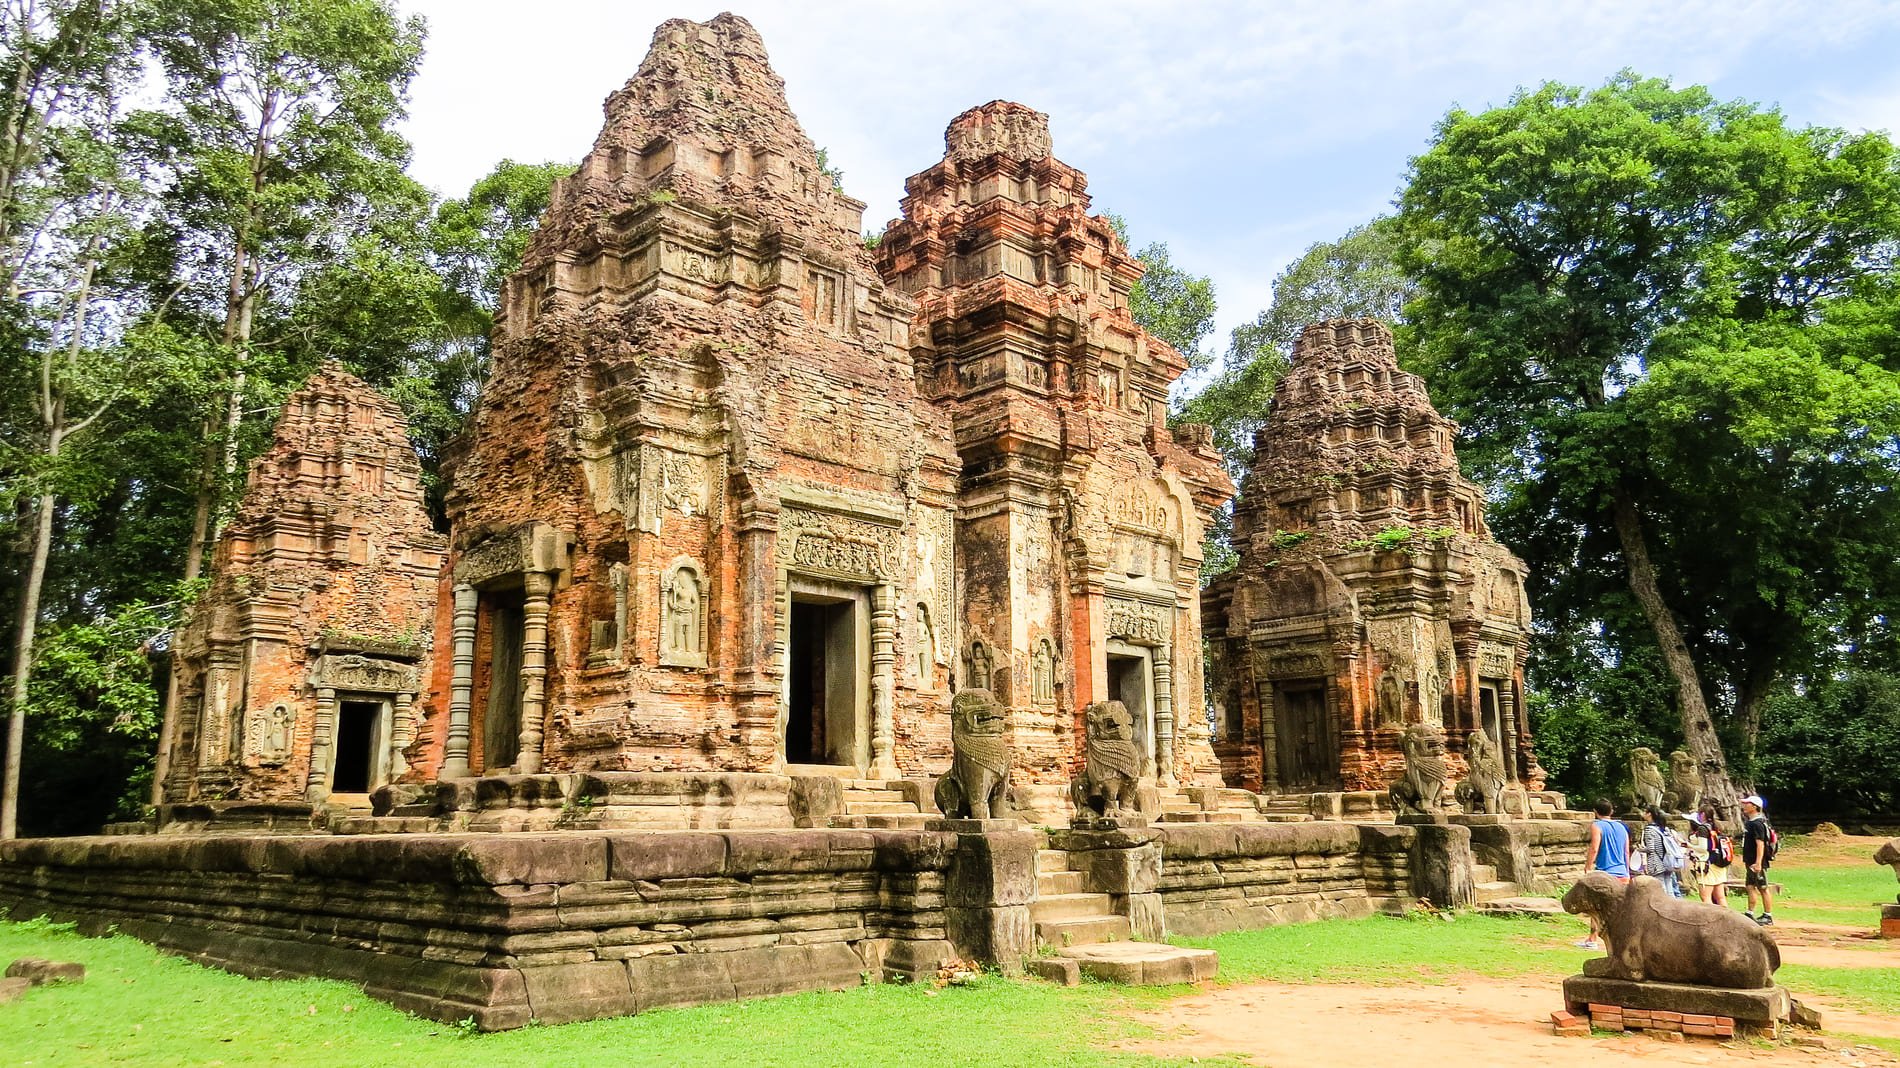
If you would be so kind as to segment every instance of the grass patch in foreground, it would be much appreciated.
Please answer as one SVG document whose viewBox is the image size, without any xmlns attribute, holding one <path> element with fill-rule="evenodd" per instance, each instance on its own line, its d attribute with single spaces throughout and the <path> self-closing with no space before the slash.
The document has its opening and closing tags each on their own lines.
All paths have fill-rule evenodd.
<svg viewBox="0 0 1900 1068">
<path fill-rule="evenodd" d="M 1200 939 L 1176 938 L 1178 944 L 1214 949 L 1220 953 L 1220 980 L 1227 983 L 1270 981 L 1294 983 L 1443 983 L 1471 973 L 1499 977 L 1536 976 L 1558 979 L 1577 972 L 1584 957 L 1599 955 L 1572 945 L 1587 932 L 1582 921 L 1570 918 L 1496 917 L 1461 913 L 1449 921 L 1416 914 L 1403 918 L 1379 915 L 1357 920 L 1326 921 L 1228 933 Z"/>
<path fill-rule="evenodd" d="M 0 1063 L 12 1065 L 294 1065 L 305 1068 L 383 1063 L 451 1068 L 531 1064 L 541 1068 L 602 1063 L 717 1068 L 843 1064 L 1014 1065 L 1138 1068 L 1189 1063 L 1106 1051 L 1102 1045 L 1148 1032 L 1114 1013 L 1163 1002 L 1171 991 L 1132 991 L 1095 984 L 1068 990 L 1037 982 L 985 977 L 969 986 L 935 991 L 923 987 L 887 985 L 655 1012 L 633 1017 L 481 1035 L 407 1016 L 339 981 L 247 979 L 164 955 L 129 937 L 88 939 L 42 922 L 0 922 L 0 961 L 29 955 L 82 961 L 89 977 L 77 986 L 33 989 L 17 1002 L 0 1007 Z"/>
<path fill-rule="evenodd" d="M 1882 1014 L 1900 1016 L 1900 968 L 1874 966 L 1850 968 L 1803 965 L 1789 963 L 1779 968 L 1775 976 L 1777 982 L 1799 993 L 1808 992 L 1830 996 L 1851 1007 Z"/>
</svg>

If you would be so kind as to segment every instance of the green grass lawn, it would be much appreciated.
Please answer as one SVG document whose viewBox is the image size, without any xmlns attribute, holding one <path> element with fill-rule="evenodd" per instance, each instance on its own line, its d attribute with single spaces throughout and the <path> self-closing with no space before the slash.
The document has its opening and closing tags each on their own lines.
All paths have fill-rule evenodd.
<svg viewBox="0 0 1900 1068">
<path fill-rule="evenodd" d="M 1270 981 L 1294 983 L 1439 984 L 1474 974 L 1498 977 L 1543 976 L 1558 980 L 1577 971 L 1583 959 L 1595 953 L 1574 947 L 1588 930 L 1577 918 L 1503 918 L 1461 913 L 1446 921 L 1421 913 L 1405 918 L 1381 916 L 1233 932 L 1203 939 L 1175 939 L 1178 943 L 1215 949 L 1220 953 L 1220 981 L 1231 983 Z"/>
<path fill-rule="evenodd" d="M 1104 1051 L 1099 1044 L 1144 1032 L 1116 1013 L 1165 1001 L 1169 991 L 1134 991 L 1093 983 L 1069 991 L 1044 983 L 984 977 L 968 986 L 942 989 L 889 985 L 655 1012 L 633 1017 L 483 1035 L 406 1016 L 344 983 L 318 980 L 251 980 L 169 957 L 127 936 L 89 940 L 44 923 L 0 923 L 0 960 L 36 955 L 84 962 L 89 971 L 82 985 L 31 990 L 18 1002 L 0 1007 L 0 1064 L 46 1066 L 119 1064 L 357 1066 L 376 1063 L 436 1066 L 535 1065 L 539 1068 L 607 1063 L 722 1067 L 859 1064 L 1105 1066 L 1131 1068 L 1189 1063 Z"/>
</svg>

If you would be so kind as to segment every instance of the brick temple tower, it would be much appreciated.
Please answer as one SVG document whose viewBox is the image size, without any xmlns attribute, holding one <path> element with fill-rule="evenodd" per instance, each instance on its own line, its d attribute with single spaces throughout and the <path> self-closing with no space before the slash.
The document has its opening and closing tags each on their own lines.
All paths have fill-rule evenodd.
<svg viewBox="0 0 1900 1068">
<path fill-rule="evenodd" d="M 957 562 L 963 592 L 957 604 L 961 685 L 989 686 L 1008 707 L 1015 758 L 1039 781 L 1063 781 L 1080 755 L 1079 719 L 1090 702 L 1121 698 L 1135 714 L 1136 730 L 1164 785 L 1218 779 L 1203 717 L 1198 575 L 1203 526 L 1232 491 L 1204 427 L 1167 428 L 1167 390 L 1186 369 L 1184 357 L 1134 323 L 1127 296 L 1143 270 L 1103 217 L 1090 215 L 1086 176 L 1053 156 L 1047 116 L 1019 104 L 997 100 L 958 115 L 947 128 L 945 159 L 907 180 L 901 212 L 877 245 L 878 267 L 891 285 L 919 302 L 909 345 L 921 393 L 953 419 L 959 471 Z"/>
<path fill-rule="evenodd" d="M 162 792 L 167 801 L 230 797 L 325 801 L 332 793 L 360 795 L 403 776 L 415 726 L 444 545 L 424 511 L 419 462 L 398 406 L 334 362 L 327 362 L 286 400 L 269 450 L 254 462 L 236 515 L 222 532 L 212 560 L 212 583 L 176 636 L 170 758 Z"/>
<path fill-rule="evenodd" d="M 1379 789 L 1396 778 L 1402 767 L 1399 739 L 1407 724 L 1442 726 L 1453 754 L 1461 753 L 1469 731 L 1483 729 L 1499 743 L 1510 775 L 1535 790 L 1543 783 L 1522 709 L 1523 667 L 1530 622 L 1523 563 L 1489 535 L 1479 489 L 1461 475 L 1453 448 L 1456 426 L 1435 411 L 1420 378 L 1398 368 L 1388 327 L 1370 318 L 1317 323 L 1305 329 L 1255 444 L 1256 460 L 1236 503 L 1234 538 L 1242 557 L 1237 570 L 1209 588 L 1203 600 L 1223 718 L 1218 750 L 1228 782 L 1266 793 Z"/>
<path fill-rule="evenodd" d="M 948 655 L 955 647 L 952 564 L 955 457 L 946 416 L 917 399 L 909 347 L 913 304 L 881 280 L 861 239 L 861 204 L 835 187 L 790 109 L 758 35 L 744 19 L 724 14 L 702 24 L 677 19 L 661 25 L 637 74 L 605 103 L 605 126 L 576 173 L 556 184 L 548 212 L 503 295 L 492 371 L 448 500 L 453 546 L 441 604 L 427 763 L 437 776 L 599 770 L 779 771 L 813 765 L 887 778 L 948 760 Z"/>
</svg>

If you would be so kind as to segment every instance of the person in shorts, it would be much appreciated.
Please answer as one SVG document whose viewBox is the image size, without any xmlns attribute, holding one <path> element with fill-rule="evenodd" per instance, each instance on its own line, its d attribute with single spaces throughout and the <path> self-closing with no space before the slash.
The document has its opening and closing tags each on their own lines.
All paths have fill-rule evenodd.
<svg viewBox="0 0 1900 1068">
<path fill-rule="evenodd" d="M 1713 806 L 1705 804 L 1692 818 L 1692 843 L 1704 854 L 1706 866 L 1698 880 L 1699 897 L 1703 902 L 1726 907 L 1726 888 L 1729 883 L 1730 867 L 1733 861 L 1732 846 L 1722 831 Z"/>
<path fill-rule="evenodd" d="M 1762 926 L 1772 925 L 1773 893 L 1767 875 L 1773 858 L 1769 854 L 1771 829 L 1764 812 L 1765 803 L 1759 795 L 1749 795 L 1740 799 L 1744 822 L 1743 859 L 1746 865 L 1745 885 L 1748 902 L 1745 914 Z"/>
<path fill-rule="evenodd" d="M 1592 871 L 1602 872 L 1622 882 L 1629 881 L 1630 834 L 1627 826 L 1613 818 L 1614 806 L 1606 799 L 1599 799 L 1594 806 L 1595 818 L 1591 825 L 1588 847 Z M 1601 949 L 1600 933 L 1592 916 L 1590 936 L 1577 944 L 1580 949 Z"/>
</svg>

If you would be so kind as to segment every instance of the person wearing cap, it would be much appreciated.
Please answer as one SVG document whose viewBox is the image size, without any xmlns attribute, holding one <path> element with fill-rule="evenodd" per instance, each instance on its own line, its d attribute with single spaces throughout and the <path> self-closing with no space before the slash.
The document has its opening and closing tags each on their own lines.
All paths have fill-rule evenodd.
<svg viewBox="0 0 1900 1068">
<path fill-rule="evenodd" d="M 1744 822 L 1743 858 L 1747 869 L 1744 881 L 1747 897 L 1747 908 L 1745 914 L 1762 926 L 1772 925 L 1772 891 L 1768 882 L 1770 827 L 1764 813 L 1765 801 L 1758 795 L 1748 795 L 1740 799 Z M 1758 901 L 1760 909 L 1759 914 L 1755 912 Z"/>
</svg>

